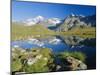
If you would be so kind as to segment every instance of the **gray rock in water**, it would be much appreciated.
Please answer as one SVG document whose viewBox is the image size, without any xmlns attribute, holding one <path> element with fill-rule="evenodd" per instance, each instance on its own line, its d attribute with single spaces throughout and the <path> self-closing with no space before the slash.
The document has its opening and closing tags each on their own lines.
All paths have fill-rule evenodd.
<svg viewBox="0 0 100 75">
<path fill-rule="evenodd" d="M 66 63 L 68 63 L 70 64 L 66 66 L 69 66 L 69 69 L 72 70 L 83 70 L 87 69 L 87 65 L 81 61 L 77 59 L 73 58 L 75 57 L 68 56 L 66 59 Z"/>
</svg>

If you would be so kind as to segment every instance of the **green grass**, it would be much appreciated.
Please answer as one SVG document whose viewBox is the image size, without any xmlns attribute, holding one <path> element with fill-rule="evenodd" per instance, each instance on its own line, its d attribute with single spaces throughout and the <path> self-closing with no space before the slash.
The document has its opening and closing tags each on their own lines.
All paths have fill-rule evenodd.
<svg viewBox="0 0 100 75">
<path fill-rule="evenodd" d="M 60 32 L 60 35 L 65 36 L 78 36 L 82 38 L 96 38 L 96 28 L 94 27 L 86 27 L 82 28 L 76 27 L 78 28 L 74 28 L 68 31 L 64 32 Z M 59 32 L 58 31 L 58 33 L 59 33 Z"/>
<path fill-rule="evenodd" d="M 31 37 L 35 37 L 39 38 L 40 37 L 44 37 L 44 35 L 49 35 L 47 36 L 51 35 L 55 35 L 55 32 L 48 29 L 42 25 L 36 24 L 38 25 L 30 26 L 26 26 L 14 23 L 13 22 L 11 28 L 12 26 L 12 33 L 11 31 L 12 35 L 12 40 L 16 40 L 17 38 L 17 40 L 30 38 Z"/>
<path fill-rule="evenodd" d="M 84 38 L 95 38 L 96 36 L 96 28 L 94 27 L 83 27 L 85 28 L 77 27 L 71 29 L 71 30 L 59 32 L 56 32 L 52 30 L 47 29 L 47 28 L 42 25 L 36 24 L 38 25 L 31 26 L 27 26 L 19 24 L 13 23 L 12 24 L 11 28 L 12 26 L 12 30 L 11 34 L 12 32 L 11 38 L 12 36 L 12 40 L 21 40 L 29 38 L 49 38 L 47 37 L 56 35 L 71 36 L 78 36 Z"/>
<path fill-rule="evenodd" d="M 18 49 L 20 48 L 15 48 L 15 52 L 14 50 L 13 52 L 18 55 L 15 57 L 12 56 L 12 72 L 19 71 L 21 71 L 29 73 L 34 72 L 46 72 L 50 71 L 48 64 L 48 63 L 52 62 L 53 64 L 53 57 L 52 59 L 53 54 L 51 50 L 47 48 L 33 48 L 28 51 L 27 51 L 23 53 L 21 52 L 22 51 Z M 28 56 L 39 56 L 37 55 L 42 55 L 42 57 L 36 61 L 37 62 L 31 65 L 26 64 L 28 63 L 24 63 L 22 62 L 27 60 Z M 44 60 L 44 58 L 47 58 L 47 60 Z"/>
<path fill-rule="evenodd" d="M 12 62 L 11 66 L 12 72 L 19 71 L 20 71 L 21 67 L 22 69 L 22 64 L 20 60 L 19 59 L 16 59 L 12 60 Z"/>
<path fill-rule="evenodd" d="M 75 58 L 84 62 L 85 62 L 86 56 L 84 53 L 75 51 L 76 52 L 62 52 L 58 54 L 57 54 L 59 58 L 65 58 L 69 56 L 71 56 Z"/>
<path fill-rule="evenodd" d="M 23 69 L 24 69 L 24 71 L 29 73 L 36 72 L 45 72 L 49 71 L 48 65 L 46 68 L 46 66 L 48 62 L 49 61 L 43 61 L 45 60 L 41 59 L 37 61 L 38 62 L 34 64 L 30 66 L 31 65 L 25 65 Z"/>
<path fill-rule="evenodd" d="M 82 61 L 83 62 L 85 62 L 86 58 L 86 55 L 84 53 L 75 51 L 73 52 L 65 51 L 67 52 L 61 52 L 57 54 L 53 54 L 51 50 L 47 48 L 33 48 L 28 51 L 24 52 L 24 53 L 19 51 L 22 51 L 16 48 L 14 52 L 13 50 L 14 53 L 18 55 L 17 57 L 16 55 L 16 59 L 15 57 L 14 59 L 12 55 L 12 65 L 11 63 L 12 68 L 12 72 L 17 72 L 15 71 L 21 72 L 19 71 L 23 72 L 32 73 L 45 72 L 49 72 L 53 70 L 56 64 L 55 62 L 54 64 L 55 57 L 57 57 L 61 59 L 64 58 L 62 59 L 66 59 L 66 57 L 70 56 Z M 37 62 L 31 65 L 27 65 L 29 64 L 22 62 L 25 61 L 26 61 L 30 55 L 32 57 L 33 56 L 37 56 L 38 55 L 42 55 L 42 57 L 36 61 Z M 47 60 L 44 60 L 44 58 L 47 58 Z"/>
</svg>

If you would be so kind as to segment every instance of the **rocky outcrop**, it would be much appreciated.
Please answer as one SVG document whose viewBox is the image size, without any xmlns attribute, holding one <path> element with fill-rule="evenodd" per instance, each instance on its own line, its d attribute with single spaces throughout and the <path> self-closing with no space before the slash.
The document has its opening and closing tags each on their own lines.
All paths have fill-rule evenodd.
<svg viewBox="0 0 100 75">
<path fill-rule="evenodd" d="M 56 71 L 60 71 L 64 70 L 65 71 L 69 71 L 82 70 L 86 70 L 87 69 L 87 65 L 84 63 L 82 61 L 70 56 L 66 57 L 66 58 L 62 60 L 62 64 L 57 65 L 56 67 Z"/>
<path fill-rule="evenodd" d="M 66 63 L 70 64 L 68 66 L 70 71 L 71 70 L 83 70 L 87 69 L 86 63 L 85 65 L 82 61 L 81 61 L 70 56 L 69 55 L 66 59 Z"/>
<path fill-rule="evenodd" d="M 64 32 L 72 29 L 76 27 L 81 27 L 79 28 L 88 27 L 92 27 L 90 26 L 95 27 L 96 25 L 96 15 L 86 16 L 77 15 L 71 14 L 73 15 L 69 15 L 69 16 L 65 18 L 64 22 L 55 30 L 60 31 L 64 31 Z"/>
</svg>

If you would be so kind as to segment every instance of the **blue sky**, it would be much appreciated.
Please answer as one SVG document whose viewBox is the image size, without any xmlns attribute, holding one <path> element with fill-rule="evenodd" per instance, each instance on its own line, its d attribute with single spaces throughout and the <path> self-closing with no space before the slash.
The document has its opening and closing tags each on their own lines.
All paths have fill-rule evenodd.
<svg viewBox="0 0 100 75">
<path fill-rule="evenodd" d="M 12 20 L 21 21 L 19 20 L 24 20 L 30 18 L 36 17 L 36 16 L 40 15 L 46 18 L 51 18 L 55 17 L 58 18 L 63 19 L 72 13 L 77 15 L 81 15 L 79 14 L 86 16 L 91 15 L 96 13 L 96 8 L 95 6 L 91 6 L 77 5 L 62 4 L 49 3 L 45 3 L 31 2 L 25 2 L 17 1 L 13 1 L 12 4 Z"/>
</svg>

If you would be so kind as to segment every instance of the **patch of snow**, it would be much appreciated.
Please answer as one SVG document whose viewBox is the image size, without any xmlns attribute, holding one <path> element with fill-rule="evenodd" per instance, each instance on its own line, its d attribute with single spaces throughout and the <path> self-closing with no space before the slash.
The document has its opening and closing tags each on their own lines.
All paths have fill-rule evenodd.
<svg viewBox="0 0 100 75">
<path fill-rule="evenodd" d="M 71 16 L 74 17 L 76 15 L 72 13 L 71 12 Z"/>
<path fill-rule="evenodd" d="M 57 18 L 50 18 L 52 19 L 48 19 L 48 22 L 51 24 L 55 25 L 61 23 L 61 20 Z"/>
</svg>

